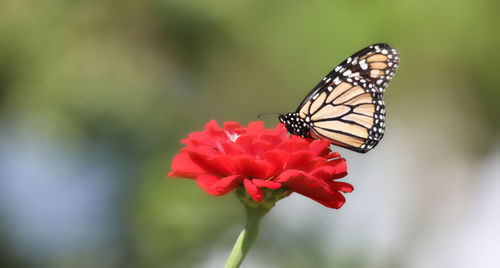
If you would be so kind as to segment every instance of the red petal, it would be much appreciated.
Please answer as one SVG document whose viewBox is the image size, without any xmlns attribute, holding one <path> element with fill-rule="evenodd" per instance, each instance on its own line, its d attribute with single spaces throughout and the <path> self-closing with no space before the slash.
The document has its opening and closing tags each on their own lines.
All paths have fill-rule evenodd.
<svg viewBox="0 0 500 268">
<path fill-rule="evenodd" d="M 272 150 L 265 152 L 263 155 L 263 159 L 270 163 L 273 167 L 273 168 L 270 174 L 276 176 L 281 173 L 284 168 L 285 168 L 289 158 L 289 153 L 286 152 L 282 150 Z"/>
<path fill-rule="evenodd" d="M 205 144 L 207 137 L 201 132 L 195 132 L 188 134 L 188 139 L 181 139 L 181 143 L 182 143 L 188 146 L 196 146 L 200 145 Z"/>
<path fill-rule="evenodd" d="M 317 166 L 323 165 L 327 162 L 325 158 L 319 157 L 315 157 L 312 152 L 306 150 L 302 150 L 291 154 L 287 164 L 286 168 L 291 169 L 297 169 L 305 171 L 309 171 L 316 167 Z"/>
<path fill-rule="evenodd" d="M 246 152 L 252 155 L 259 156 L 260 156 L 266 151 L 274 148 L 274 146 L 265 140 L 258 138 L 256 137 L 258 136 L 245 134 L 241 136 L 240 137 L 236 142 L 236 144 Z"/>
<path fill-rule="evenodd" d="M 345 202 L 345 198 L 337 191 L 333 191 L 327 183 L 319 179 L 309 176 L 305 173 L 300 171 L 295 170 L 288 170 L 284 172 L 280 176 L 276 181 L 281 182 L 284 186 L 288 187 L 293 191 L 303 195 L 312 199 L 328 207 L 337 209 L 341 207 Z"/>
<path fill-rule="evenodd" d="M 335 169 L 332 175 L 336 179 L 344 177 L 346 174 L 347 176 L 347 164 L 344 158 L 340 158 L 328 162 L 329 164 L 329 166 L 334 166 L 335 168 Z"/>
<path fill-rule="evenodd" d="M 335 166 L 320 166 L 308 173 L 315 177 L 319 178 L 323 180 L 329 180 L 333 174 L 334 174 L 336 169 Z"/>
<path fill-rule="evenodd" d="M 305 139 L 298 137 L 300 138 L 292 138 L 288 140 L 286 140 L 276 148 L 279 149 L 284 150 L 291 153 L 294 152 L 301 150 L 305 150 L 309 148 L 309 143 Z"/>
<path fill-rule="evenodd" d="M 273 148 L 277 147 L 282 141 L 282 138 L 278 136 L 270 134 L 266 134 L 262 135 L 258 138 L 265 141 L 272 145 Z"/>
<path fill-rule="evenodd" d="M 224 166 L 214 165 L 208 162 L 209 155 L 201 154 L 197 152 L 193 151 L 189 151 L 188 149 L 193 149 L 191 148 L 184 148 L 183 151 L 187 153 L 192 161 L 201 168 L 207 173 L 210 173 L 220 175 L 225 175 L 225 170 L 226 170 Z"/>
<path fill-rule="evenodd" d="M 252 178 L 252 183 L 259 187 L 263 187 L 271 189 L 277 189 L 281 187 L 281 183 L 279 183 L 267 180 L 253 179 Z"/>
<path fill-rule="evenodd" d="M 218 132 L 223 131 L 219 126 L 216 120 L 213 119 L 211 120 L 207 123 L 205 125 L 205 129 L 208 130 Z"/>
<path fill-rule="evenodd" d="M 189 154 L 194 153 L 202 155 L 208 155 L 219 154 L 218 150 L 220 149 L 213 147 L 216 146 L 216 144 L 209 146 L 208 146 L 204 144 L 203 145 L 195 146 L 189 146 L 181 149 L 180 152 L 183 153 L 187 153 Z"/>
<path fill-rule="evenodd" d="M 268 142 L 264 140 L 260 139 L 253 140 L 251 147 L 250 154 L 257 156 L 262 156 L 263 153 L 274 148 L 274 146 Z"/>
<path fill-rule="evenodd" d="M 304 190 L 320 188 L 329 188 L 327 183 L 323 181 L 312 176 L 310 176 L 306 173 L 302 171 L 293 169 L 290 169 L 283 172 L 274 182 L 279 182 L 295 191 L 299 190 L 304 191 Z"/>
<path fill-rule="evenodd" d="M 184 153 L 179 153 L 181 154 L 176 155 L 172 161 L 171 167 L 173 171 L 168 174 L 168 177 L 176 177 L 191 178 L 195 178 L 206 171 L 192 161 L 188 154 Z"/>
<path fill-rule="evenodd" d="M 220 128 L 218 124 L 215 120 L 212 120 L 205 125 L 205 129 L 202 133 L 208 137 L 215 138 L 221 138 L 225 140 L 228 140 L 229 138 L 226 131 L 225 130 Z"/>
<path fill-rule="evenodd" d="M 244 151 L 248 153 L 250 153 L 252 149 L 251 147 L 252 143 L 256 138 L 257 137 L 253 135 L 243 134 L 237 139 L 235 143 Z"/>
<path fill-rule="evenodd" d="M 318 178 L 325 180 L 329 180 L 338 179 L 343 177 L 347 175 L 347 167 L 346 163 L 344 159 L 337 159 L 332 161 L 328 162 L 329 165 L 324 166 L 320 166 L 316 168 L 309 173 L 310 174 Z"/>
<path fill-rule="evenodd" d="M 245 154 L 246 152 L 243 148 L 236 143 L 232 142 L 225 142 L 221 143 L 222 152 L 223 154 L 234 155 Z"/>
<path fill-rule="evenodd" d="M 328 200 L 314 200 L 326 206 L 334 209 L 338 209 L 342 207 L 345 203 L 346 199 L 345 198 L 341 193 L 337 192 L 333 192 L 332 198 Z"/>
<path fill-rule="evenodd" d="M 349 193 L 353 191 L 354 189 L 354 188 L 351 184 L 343 182 L 333 181 L 335 182 L 330 182 L 328 183 L 332 189 L 337 189 L 335 190 L 341 191 L 345 193 Z"/>
<path fill-rule="evenodd" d="M 254 201 L 258 202 L 262 201 L 264 197 L 262 189 L 258 187 L 254 184 L 248 179 L 244 179 L 244 186 L 246 190 L 252 197 Z"/>
<path fill-rule="evenodd" d="M 281 168 L 284 168 L 286 163 L 287 163 L 289 158 L 290 154 L 282 150 L 271 150 L 269 151 L 268 151 L 263 154 L 263 158 L 274 165 L 281 165 Z"/>
<path fill-rule="evenodd" d="M 330 153 L 329 144 L 330 146 L 329 142 L 322 140 L 314 140 L 309 146 L 309 151 L 310 151 L 315 155 L 328 155 L 329 151 Z"/>
<path fill-rule="evenodd" d="M 286 131 L 286 127 L 285 124 L 281 123 L 278 123 L 275 128 L 274 130 L 276 134 L 277 132 L 278 134 L 285 129 Z"/>
<path fill-rule="evenodd" d="M 342 173 L 336 174 L 331 177 L 331 180 L 336 180 L 344 177 L 348 175 L 347 174 L 349 173 L 346 172 Z"/>
<path fill-rule="evenodd" d="M 264 126 L 264 122 L 262 121 L 252 121 L 254 122 L 250 122 L 247 128 L 247 133 L 251 135 L 261 134 L 265 129 Z"/>
<path fill-rule="evenodd" d="M 212 172 L 226 176 L 228 175 L 237 174 L 238 166 L 238 164 L 237 159 L 231 156 L 225 155 L 216 155 L 209 157 L 206 161 L 207 165 L 209 165 Z"/>
<path fill-rule="evenodd" d="M 273 170 L 273 166 L 269 162 L 262 160 L 257 159 L 251 156 L 245 155 L 236 157 L 238 161 L 239 165 L 239 174 L 249 178 L 254 178 L 265 179 L 270 177 Z"/>
<path fill-rule="evenodd" d="M 328 159 L 337 158 L 341 157 L 340 153 L 336 152 L 334 152 L 330 154 L 329 153 L 327 157 Z"/>
<path fill-rule="evenodd" d="M 218 178 L 213 175 L 203 174 L 199 176 L 198 176 L 196 180 L 197 185 L 199 186 L 209 194 L 214 195 L 221 195 L 217 189 L 215 188 L 215 184 L 218 180 Z"/>
<path fill-rule="evenodd" d="M 231 176 L 225 177 L 218 180 L 215 184 L 215 189 L 221 194 L 226 194 L 235 188 L 243 181 L 243 177 L 239 175 L 233 175 Z"/>
<path fill-rule="evenodd" d="M 228 131 L 231 131 L 235 129 L 242 128 L 242 127 L 238 122 L 230 121 L 229 122 L 225 122 L 224 125 L 224 129 Z"/>
</svg>

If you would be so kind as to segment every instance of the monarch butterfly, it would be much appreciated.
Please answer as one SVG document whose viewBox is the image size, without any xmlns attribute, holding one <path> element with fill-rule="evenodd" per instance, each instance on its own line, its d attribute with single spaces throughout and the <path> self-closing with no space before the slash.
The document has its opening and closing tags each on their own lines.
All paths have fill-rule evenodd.
<svg viewBox="0 0 500 268">
<path fill-rule="evenodd" d="M 307 138 L 325 139 L 336 145 L 361 153 L 365 153 L 373 148 L 383 138 L 385 127 L 385 105 L 383 101 L 383 96 L 387 85 L 392 78 L 399 64 L 399 54 L 397 50 L 384 43 L 377 43 L 369 46 L 357 52 L 337 66 L 316 85 L 303 100 L 294 113 L 279 114 L 279 121 L 285 125 L 287 130 L 292 134 Z"/>
</svg>

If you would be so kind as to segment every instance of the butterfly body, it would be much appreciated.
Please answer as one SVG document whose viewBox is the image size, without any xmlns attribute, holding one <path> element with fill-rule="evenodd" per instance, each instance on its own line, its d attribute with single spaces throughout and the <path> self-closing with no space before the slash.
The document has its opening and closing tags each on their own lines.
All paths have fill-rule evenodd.
<svg viewBox="0 0 500 268">
<path fill-rule="evenodd" d="M 279 117 L 279 121 L 285 125 L 289 133 L 306 138 L 311 138 L 310 131 L 311 126 L 310 122 L 306 122 L 307 118 L 305 119 L 299 116 L 299 113 L 289 113 L 285 114 L 281 114 Z"/>
<path fill-rule="evenodd" d="M 385 129 L 385 105 L 383 101 L 383 96 L 386 86 L 392 78 L 399 64 L 399 55 L 397 51 L 386 44 L 374 44 L 359 51 L 341 63 L 318 83 L 304 99 L 295 112 L 280 115 L 279 119 L 286 127 L 288 131 L 292 134 L 307 138 L 325 139 L 336 145 L 359 152 L 364 153 L 372 149 L 383 137 Z"/>
</svg>

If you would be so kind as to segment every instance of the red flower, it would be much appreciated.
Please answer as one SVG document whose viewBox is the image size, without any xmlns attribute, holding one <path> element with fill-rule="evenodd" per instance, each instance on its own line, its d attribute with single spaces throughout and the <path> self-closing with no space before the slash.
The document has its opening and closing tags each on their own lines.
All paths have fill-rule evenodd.
<svg viewBox="0 0 500 268">
<path fill-rule="evenodd" d="M 246 128 L 235 122 L 226 122 L 223 129 L 218 126 L 217 121 L 213 120 L 205 125 L 205 130 L 188 134 L 188 138 L 180 141 L 186 145 L 172 161 L 172 170 L 167 177 L 180 177 L 196 179 L 197 184 L 209 194 L 214 195 L 224 195 L 241 185 L 252 197 L 254 201 L 261 202 L 264 198 L 263 188 L 274 189 L 285 187 L 291 191 L 304 195 L 328 207 L 338 209 L 346 202 L 341 192 L 347 193 L 353 190 L 352 185 L 336 180 L 347 175 L 347 167 L 345 159 L 341 158 L 339 153 L 330 151 L 328 141 L 307 139 L 292 135 L 287 135 L 283 124 L 278 124 L 275 129 L 265 129 L 262 121 L 252 122 Z"/>
</svg>

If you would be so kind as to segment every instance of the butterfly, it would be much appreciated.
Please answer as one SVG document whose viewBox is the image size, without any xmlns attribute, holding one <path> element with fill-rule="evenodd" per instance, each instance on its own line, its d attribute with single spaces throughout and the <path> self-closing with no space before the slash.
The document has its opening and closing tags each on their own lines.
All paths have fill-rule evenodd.
<svg viewBox="0 0 500 268">
<path fill-rule="evenodd" d="M 385 105 L 383 99 L 385 89 L 392 78 L 399 64 L 399 54 L 397 50 L 384 43 L 377 43 L 362 49 L 345 60 L 324 77 L 309 93 L 301 103 L 294 113 L 279 114 L 279 121 L 284 124 L 289 133 L 306 138 L 321 139 L 327 140 L 333 144 L 361 153 L 365 153 L 375 147 L 382 138 L 385 130 Z"/>
</svg>

